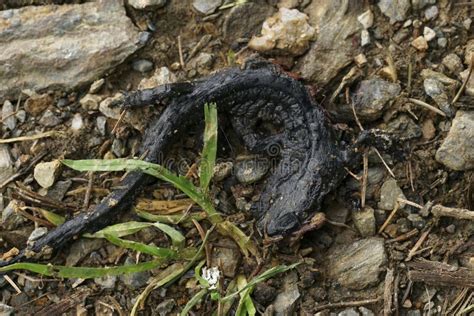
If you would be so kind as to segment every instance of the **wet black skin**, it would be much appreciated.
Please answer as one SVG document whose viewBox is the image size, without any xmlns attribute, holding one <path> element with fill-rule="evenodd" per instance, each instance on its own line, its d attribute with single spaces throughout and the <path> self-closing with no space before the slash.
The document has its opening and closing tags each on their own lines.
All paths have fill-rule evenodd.
<svg viewBox="0 0 474 316">
<path fill-rule="evenodd" d="M 145 160 L 160 163 L 160 157 L 165 157 L 171 146 L 197 120 L 202 120 L 203 106 L 206 102 L 216 102 L 219 115 L 227 116 L 235 132 L 250 151 L 257 153 L 275 152 L 279 157 L 279 163 L 266 180 L 258 203 L 253 204 L 251 210 L 253 216 L 257 219 L 259 228 L 270 236 L 285 235 L 299 228 L 312 213 L 319 210 L 324 197 L 339 184 L 346 175 L 345 166 L 360 156 L 355 149 L 364 144 L 374 143 L 384 150 L 393 145 L 390 139 L 373 131 L 362 133 L 354 146 L 348 151 L 337 141 L 332 127 L 322 110 L 312 99 L 304 85 L 265 63 L 253 63 L 243 69 L 234 68 L 225 70 L 195 82 L 170 84 L 126 95 L 122 102 L 124 106 L 135 107 L 154 104 L 159 101 L 169 100 L 167 108 L 157 120 L 150 124 L 141 147 L 141 152 L 146 154 Z M 127 175 L 122 182 L 121 189 L 114 191 L 91 211 L 77 216 L 50 232 L 26 252 L 38 253 L 45 247 L 56 250 L 74 237 L 86 232 L 93 232 L 110 224 L 118 213 L 129 209 L 141 187 L 150 179 L 137 171 Z M 262 122 L 279 126 L 276 134 L 257 132 Z M 26 259 L 25 250 L 10 262 L 0 262 L 0 266 Z"/>
</svg>

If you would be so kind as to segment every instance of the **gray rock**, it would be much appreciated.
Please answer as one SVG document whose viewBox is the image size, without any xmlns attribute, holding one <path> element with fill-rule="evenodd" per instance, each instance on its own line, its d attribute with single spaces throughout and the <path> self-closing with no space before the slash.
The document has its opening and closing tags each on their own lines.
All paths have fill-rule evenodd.
<svg viewBox="0 0 474 316">
<path fill-rule="evenodd" d="M 407 217 L 407 219 L 411 222 L 413 227 L 420 229 L 422 229 L 424 228 L 426 224 L 426 220 L 423 219 L 420 215 L 416 214 L 409 214 Z"/>
<path fill-rule="evenodd" d="M 58 125 L 63 121 L 58 117 L 50 110 L 46 110 L 41 117 L 39 121 L 40 124 L 47 127 L 53 127 Z"/>
<path fill-rule="evenodd" d="M 298 289 L 298 277 L 296 272 L 292 271 L 287 274 L 283 279 L 282 292 L 278 293 L 278 294 L 273 303 L 274 311 L 274 316 L 290 316 L 294 313 L 297 301 L 301 295 Z"/>
<path fill-rule="evenodd" d="M 217 9 L 219 7 L 222 5 L 222 0 L 194 0 L 192 5 L 194 9 L 198 12 L 202 14 L 207 15 L 214 13 Z"/>
<path fill-rule="evenodd" d="M 124 60 L 141 46 L 139 32 L 127 16 L 121 1 L 95 1 L 74 5 L 58 5 L 26 6 L 19 9 L 8 10 L 9 14 L 0 15 L 0 42 L 2 46 L 0 53 L 0 102 L 9 97 L 16 98 L 22 89 L 30 89 L 34 91 L 50 88 L 57 88 L 65 90 L 70 90 L 101 77 L 104 73 Z"/>
<path fill-rule="evenodd" d="M 106 127 L 107 119 L 103 116 L 98 116 L 96 119 L 96 125 L 98 130 L 102 136 L 105 136 L 106 134 Z"/>
<path fill-rule="evenodd" d="M 357 241 L 349 245 L 337 245 L 332 247 L 329 252 L 327 266 L 328 276 L 338 281 L 343 286 L 348 288 L 357 290 L 365 288 L 378 282 L 382 266 L 387 262 L 387 256 L 385 251 L 383 239 L 377 238 L 369 238 Z"/>
<path fill-rule="evenodd" d="M 171 314 L 171 312 L 176 305 L 176 301 L 173 299 L 166 299 L 157 305 L 153 312 L 157 313 L 160 316 L 167 316 Z"/>
<path fill-rule="evenodd" d="M 422 315 L 420 311 L 418 310 L 408 310 L 406 314 L 408 316 L 420 316 Z"/>
<path fill-rule="evenodd" d="M 246 184 L 250 184 L 255 182 L 261 179 L 268 171 L 270 166 L 267 159 L 260 159 L 256 158 L 254 159 L 237 161 L 234 168 L 235 175 L 239 182 Z"/>
<path fill-rule="evenodd" d="M 117 138 L 113 140 L 112 147 L 112 151 L 116 157 L 122 157 L 126 155 L 127 149 L 123 141 Z"/>
<path fill-rule="evenodd" d="M 140 59 L 132 62 L 132 68 L 136 71 L 143 73 L 146 73 L 152 70 L 153 68 L 153 62 L 150 61 L 145 59 Z"/>
<path fill-rule="evenodd" d="M 372 167 L 368 169 L 367 185 L 366 192 L 366 198 L 373 198 L 375 191 L 377 191 L 379 187 L 379 183 L 383 180 L 386 174 L 386 169 L 383 167 Z M 355 191 L 360 191 L 361 182 L 351 177 L 347 182 L 347 186 L 350 190 Z M 363 171 L 360 171 L 357 175 L 362 178 L 363 175 Z"/>
<path fill-rule="evenodd" d="M 443 37 L 439 38 L 438 38 L 437 42 L 439 47 L 444 48 L 447 46 L 447 39 Z"/>
<path fill-rule="evenodd" d="M 47 228 L 43 227 L 37 227 L 39 228 L 35 228 L 28 238 L 27 243 L 30 246 L 37 240 L 47 234 L 48 230 Z"/>
<path fill-rule="evenodd" d="M 456 75 L 462 72 L 463 70 L 463 66 L 462 61 L 460 57 L 454 53 L 450 53 L 443 58 L 442 63 L 452 74 L 456 74 Z"/>
<path fill-rule="evenodd" d="M 449 116 L 452 116 L 453 112 L 450 103 L 445 87 L 439 80 L 432 78 L 426 78 L 423 83 L 426 94 L 430 96 L 434 100 L 441 110 Z"/>
<path fill-rule="evenodd" d="M 113 289 L 115 286 L 117 280 L 117 276 L 103 276 L 105 277 L 95 278 L 94 277 L 94 282 L 100 286 L 104 289 Z"/>
<path fill-rule="evenodd" d="M 429 20 L 432 20 L 437 18 L 439 14 L 439 10 L 437 6 L 434 5 L 426 9 L 424 13 L 425 14 L 425 18 Z"/>
<path fill-rule="evenodd" d="M 225 19 L 223 27 L 223 36 L 226 41 L 232 43 L 241 38 L 246 38 L 250 39 L 255 33 L 259 31 L 264 20 L 275 12 L 275 9 L 271 6 L 265 3 L 246 2 L 246 3 L 232 7 Z"/>
<path fill-rule="evenodd" d="M 352 218 L 355 225 L 358 230 L 363 237 L 367 237 L 375 235 L 375 226 L 376 222 L 374 213 L 374 209 L 366 206 L 363 210 L 359 211 L 352 212 Z"/>
<path fill-rule="evenodd" d="M 419 125 L 416 124 L 409 116 L 405 114 L 401 114 L 387 124 L 387 131 L 391 133 L 396 134 L 403 140 L 408 140 L 418 138 L 422 135 L 422 130 Z"/>
<path fill-rule="evenodd" d="M 66 259 L 66 266 L 75 266 L 83 259 L 92 252 L 101 248 L 105 243 L 103 239 L 94 239 L 82 238 L 73 243 L 69 248 L 69 253 Z"/>
<path fill-rule="evenodd" d="M 248 44 L 250 48 L 262 52 L 271 51 L 280 54 L 298 56 L 303 54 L 309 47 L 309 43 L 313 38 L 315 34 L 315 30 L 308 22 L 308 16 L 295 9 L 280 8 L 276 14 L 268 18 L 262 25 L 261 36 L 254 36 Z"/>
<path fill-rule="evenodd" d="M 383 183 L 380 192 L 380 201 L 378 204 L 378 208 L 385 210 L 393 210 L 397 201 L 398 197 L 406 199 L 400 187 L 398 186 L 397 181 L 391 178 Z M 402 202 L 400 205 L 401 208 L 405 206 Z"/>
<path fill-rule="evenodd" d="M 361 314 L 361 316 L 375 316 L 374 312 L 373 312 L 369 309 L 365 307 L 359 307 L 358 309 Z"/>
<path fill-rule="evenodd" d="M 354 308 L 348 308 L 338 313 L 337 312 L 337 316 L 360 316 L 359 312 Z"/>
<path fill-rule="evenodd" d="M 358 33 L 362 30 L 362 26 L 356 18 L 365 11 L 363 5 L 354 5 L 354 0 L 342 0 L 340 1 L 313 1 L 304 11 L 309 17 L 309 24 L 320 30 L 316 41 L 312 43 L 310 49 L 298 62 L 296 69 L 304 79 L 311 81 L 319 85 L 324 86 L 337 76 L 342 69 L 352 63 L 354 50 L 352 38 L 354 34 Z"/>
<path fill-rule="evenodd" d="M 150 277 L 150 272 L 148 271 L 142 271 L 144 272 L 139 272 L 122 275 L 120 276 L 120 280 L 128 287 L 132 289 L 137 289 L 141 288 L 146 285 Z M 134 259 L 127 257 L 126 262 L 125 260 L 125 265 L 128 265 L 135 264 Z"/>
<path fill-rule="evenodd" d="M 208 53 L 202 52 L 197 56 L 197 57 L 190 62 L 190 66 L 197 69 L 198 72 L 202 74 L 202 73 L 206 73 L 212 66 L 215 60 L 214 55 Z"/>
<path fill-rule="evenodd" d="M 225 239 L 221 239 L 218 245 L 214 246 L 213 248 L 211 260 L 212 263 L 211 266 L 219 266 L 224 276 L 231 278 L 234 278 L 237 270 L 239 266 L 241 258 L 241 254 L 237 246 L 233 241 Z"/>
<path fill-rule="evenodd" d="M 129 5 L 130 5 L 136 9 L 143 9 L 151 7 L 160 8 L 166 5 L 167 1 L 168 0 L 128 0 Z"/>
<path fill-rule="evenodd" d="M 435 2 L 438 0 L 412 0 L 412 5 L 415 10 L 420 9 L 422 9 L 428 5 L 432 5 L 437 3 Z"/>
<path fill-rule="evenodd" d="M 215 165 L 214 170 L 213 177 L 214 181 L 221 181 L 230 175 L 232 171 L 233 167 L 233 163 L 231 162 L 220 162 Z"/>
<path fill-rule="evenodd" d="M 20 123 L 24 123 L 26 119 L 26 111 L 24 110 L 19 110 L 15 115 L 18 120 Z"/>
<path fill-rule="evenodd" d="M 458 110 L 452 124 L 447 136 L 438 150 L 437 150 L 435 158 L 439 162 L 454 170 L 466 170 L 474 168 L 474 111 L 470 111 Z"/>
<path fill-rule="evenodd" d="M 5 100 L 4 104 L 3 104 L 1 116 L 2 118 L 3 124 L 6 128 L 10 130 L 14 130 L 16 127 L 16 116 L 12 113 L 14 113 L 14 107 L 12 103 L 8 100 Z"/>
<path fill-rule="evenodd" d="M 99 106 L 99 111 L 105 115 L 107 117 L 117 120 L 119 119 L 121 112 L 121 108 L 117 106 L 113 107 L 111 105 L 112 102 L 118 100 L 122 97 L 122 95 L 118 93 L 112 97 L 107 98 L 102 101 Z"/>
<path fill-rule="evenodd" d="M 60 172 L 61 168 L 61 162 L 58 160 L 54 160 L 50 162 L 42 162 L 37 164 L 34 169 L 34 178 L 39 185 L 44 188 L 48 188 L 52 186 Z"/>
<path fill-rule="evenodd" d="M 410 9 L 411 5 L 410 0 L 381 0 L 377 3 L 382 13 L 390 19 L 390 23 L 400 22 L 405 20 Z"/>
<path fill-rule="evenodd" d="M 0 316 L 8 316 L 13 315 L 15 309 L 12 307 L 3 303 L 0 303 Z"/>
<path fill-rule="evenodd" d="M 364 122 L 368 122 L 373 121 L 381 117 L 384 112 L 392 103 L 399 94 L 401 90 L 400 85 L 383 80 L 383 79 L 377 78 L 362 81 L 353 95 L 354 105 L 358 118 Z M 348 106 L 341 109 L 340 113 L 352 120 L 353 116 L 352 109 Z"/>
<path fill-rule="evenodd" d="M 17 208 L 19 207 L 18 201 L 16 200 L 11 200 L 9 203 L 2 211 L 1 225 L 3 229 L 11 231 L 11 230 L 15 230 L 17 228 L 22 224 L 27 221 L 26 219 L 17 212 Z"/>
<path fill-rule="evenodd" d="M 13 175 L 14 171 L 13 163 L 11 157 L 8 145 L 4 144 L 0 144 L 0 183 L 2 183 L 11 176 Z"/>
<path fill-rule="evenodd" d="M 65 180 L 63 181 L 59 181 L 55 183 L 52 187 L 48 189 L 47 196 L 55 200 L 60 201 L 62 200 L 72 184 L 72 180 Z"/>
</svg>

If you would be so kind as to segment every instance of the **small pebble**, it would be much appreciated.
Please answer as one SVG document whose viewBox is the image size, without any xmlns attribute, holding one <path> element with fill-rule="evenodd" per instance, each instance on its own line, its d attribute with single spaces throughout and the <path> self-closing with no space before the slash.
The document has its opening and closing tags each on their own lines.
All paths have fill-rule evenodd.
<svg viewBox="0 0 474 316">
<path fill-rule="evenodd" d="M 39 121 L 40 124 L 47 127 L 53 127 L 58 125 L 62 122 L 60 118 L 55 115 L 51 110 L 46 110 L 43 114 Z"/>
<path fill-rule="evenodd" d="M 15 115 L 18 120 L 20 123 L 24 123 L 26 119 L 26 111 L 24 110 L 19 110 Z"/>
<path fill-rule="evenodd" d="M 425 10 L 425 18 L 429 20 L 432 20 L 437 18 L 439 13 L 438 7 L 435 5 L 434 5 Z"/>
<path fill-rule="evenodd" d="M 128 0 L 129 5 L 130 5 L 136 9 L 144 9 L 149 7 L 153 7 L 158 8 L 165 6 L 167 2 L 167 0 Z"/>
<path fill-rule="evenodd" d="M 406 28 L 412 25 L 413 21 L 410 19 L 409 19 L 403 24 L 403 28 Z"/>
<path fill-rule="evenodd" d="M 456 229 L 456 226 L 453 224 L 450 225 L 446 227 L 446 231 L 451 234 L 455 233 Z"/>
<path fill-rule="evenodd" d="M 194 0 L 192 5 L 195 10 L 200 13 L 204 15 L 208 15 L 214 13 L 217 9 L 218 7 L 222 5 L 222 0 Z"/>
<path fill-rule="evenodd" d="M 98 130 L 102 136 L 105 136 L 106 134 L 106 124 L 107 120 L 106 117 L 102 116 L 98 116 L 96 119 L 96 125 Z"/>
<path fill-rule="evenodd" d="M 136 71 L 143 73 L 145 73 L 151 71 L 153 68 L 153 64 L 151 61 L 143 59 L 138 59 L 140 60 L 137 60 L 132 63 L 132 68 Z"/>
<path fill-rule="evenodd" d="M 369 43 L 370 45 L 370 35 L 368 31 L 364 29 L 364 30 L 361 31 L 361 46 L 363 47 L 368 45 Z"/>
<path fill-rule="evenodd" d="M 472 19 L 470 18 L 468 18 L 464 20 L 463 23 L 464 28 L 469 31 L 471 27 L 472 21 Z"/>
<path fill-rule="evenodd" d="M 442 59 L 442 63 L 450 72 L 454 74 L 458 74 L 463 71 L 463 66 L 462 61 L 460 57 L 454 53 L 452 53 L 447 55 Z"/>
<path fill-rule="evenodd" d="M 430 28 L 425 26 L 424 28 L 423 35 L 424 37 L 428 42 L 432 40 L 436 37 L 436 34 L 434 30 Z"/>
<path fill-rule="evenodd" d="M 371 27 L 372 27 L 374 20 L 374 16 L 371 10 L 368 10 L 366 11 L 357 17 L 358 21 L 360 22 L 364 29 L 368 29 Z"/>
<path fill-rule="evenodd" d="M 16 117 L 13 113 L 14 113 L 14 107 L 12 103 L 8 100 L 6 100 L 3 105 L 1 115 L 4 126 L 5 126 L 10 130 L 14 130 L 16 127 L 16 122 L 17 118 Z"/>
<path fill-rule="evenodd" d="M 47 228 L 43 227 L 39 227 L 33 230 L 33 231 L 28 238 L 27 243 L 28 245 L 32 245 L 34 241 L 38 240 L 38 239 L 47 234 L 48 230 Z"/>
<path fill-rule="evenodd" d="M 367 59 L 365 55 L 361 53 L 361 54 L 358 55 L 354 57 L 354 60 L 358 67 L 361 67 L 367 63 Z"/>
<path fill-rule="evenodd" d="M 106 79 L 102 78 L 101 79 L 94 81 L 90 87 L 89 92 L 90 94 L 94 94 L 98 92 L 103 86 L 105 82 L 105 80 Z"/>
<path fill-rule="evenodd" d="M 61 162 L 58 160 L 54 160 L 50 162 L 42 162 L 37 164 L 34 169 L 34 178 L 40 186 L 44 188 L 48 188 L 52 186 L 56 180 L 56 179 L 59 174 L 61 167 Z"/>
<path fill-rule="evenodd" d="M 420 51 L 424 51 L 428 49 L 428 45 L 427 40 L 423 37 L 425 36 L 419 36 L 419 37 L 412 41 L 411 45 L 416 48 L 416 49 Z"/>
<path fill-rule="evenodd" d="M 84 124 L 82 117 L 79 113 L 76 113 L 73 118 L 71 124 L 71 128 L 73 131 L 77 131 L 83 128 Z"/>
<path fill-rule="evenodd" d="M 447 39 L 443 37 L 444 38 L 438 38 L 437 42 L 439 47 L 445 48 L 447 45 Z"/>
</svg>

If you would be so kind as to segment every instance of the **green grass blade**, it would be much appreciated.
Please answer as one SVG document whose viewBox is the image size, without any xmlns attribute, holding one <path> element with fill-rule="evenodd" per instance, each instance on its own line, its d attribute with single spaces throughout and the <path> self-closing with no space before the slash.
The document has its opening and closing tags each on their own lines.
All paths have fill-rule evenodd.
<svg viewBox="0 0 474 316">
<path fill-rule="evenodd" d="M 146 220 L 154 222 L 158 222 L 168 224 L 172 224 L 176 225 L 179 224 L 185 227 L 194 226 L 192 222 L 193 219 L 199 222 L 204 219 L 207 218 L 207 214 L 204 212 L 194 213 L 190 213 L 185 215 L 181 214 L 163 215 L 152 214 L 148 212 L 135 208 L 135 211 L 138 216 Z"/>
<path fill-rule="evenodd" d="M 180 314 L 180 316 L 187 316 L 190 310 L 197 304 L 198 304 L 201 299 L 207 294 L 208 290 L 209 289 L 205 288 L 203 289 L 202 289 L 191 298 L 188 302 L 183 309 Z"/>
<path fill-rule="evenodd" d="M 240 291 L 241 289 L 240 298 L 236 311 L 235 316 L 243 316 L 248 315 L 253 316 L 256 314 L 256 310 L 250 295 L 254 287 L 246 287 L 248 284 L 246 279 L 244 275 L 238 275 L 237 278 L 237 286 Z"/>
<path fill-rule="evenodd" d="M 208 214 L 212 223 L 217 223 L 223 220 L 217 212 L 212 204 L 203 193 L 200 192 L 191 181 L 184 177 L 176 175 L 162 166 L 144 161 L 131 159 L 113 159 L 109 160 L 92 159 L 88 160 L 62 160 L 62 163 L 71 168 L 80 171 L 140 171 L 170 183 L 180 190 L 204 209 Z"/>
<path fill-rule="evenodd" d="M 35 208 L 35 210 L 39 212 L 44 218 L 53 224 L 53 225 L 58 226 L 64 223 L 65 221 L 65 217 L 62 216 L 52 212 L 39 208 Z"/>
<path fill-rule="evenodd" d="M 174 246 L 179 249 L 183 249 L 185 242 L 185 238 L 182 234 L 181 232 L 170 226 L 162 223 L 157 222 L 152 225 L 157 228 L 163 232 L 170 237 L 171 240 L 173 245 Z"/>
<path fill-rule="evenodd" d="M 217 229 L 220 234 L 227 236 L 231 238 L 236 242 L 243 253 L 247 258 L 250 253 L 255 256 L 260 261 L 260 255 L 257 247 L 253 241 L 241 230 L 234 224 L 228 221 L 223 221 L 217 225 Z"/>
<path fill-rule="evenodd" d="M 217 147 L 217 135 L 218 131 L 217 124 L 218 126 L 217 117 L 217 108 L 215 103 L 206 104 L 204 106 L 205 127 L 203 139 L 204 138 L 203 150 L 201 158 L 200 169 L 200 187 L 203 192 L 207 192 L 210 182 L 212 178 L 216 159 Z"/>
<path fill-rule="evenodd" d="M 139 308 L 144 302 L 150 293 L 155 289 L 159 287 L 168 285 L 174 282 L 190 269 L 193 267 L 197 260 L 199 260 L 202 255 L 204 251 L 204 248 L 207 243 L 207 241 L 214 228 L 213 227 L 207 231 L 201 245 L 198 250 L 193 257 L 184 267 L 181 263 L 177 263 L 173 266 L 179 265 L 179 268 L 169 267 L 172 269 L 166 269 L 163 274 L 163 276 L 159 276 L 150 282 L 150 283 L 145 289 L 138 297 L 132 309 L 131 316 L 135 316 Z"/>
<path fill-rule="evenodd" d="M 130 316 L 134 316 L 137 314 L 138 310 L 144 303 L 149 294 L 154 290 L 165 285 L 169 284 L 186 272 L 184 264 L 180 263 L 175 263 L 167 268 L 161 273 L 157 276 L 153 278 L 147 286 L 137 298 L 133 307 L 131 311 Z"/>
<path fill-rule="evenodd" d="M 0 273 L 15 270 L 26 270 L 47 276 L 62 278 L 78 278 L 87 279 L 107 276 L 128 274 L 138 272 L 140 272 L 153 269 L 163 264 L 164 260 L 154 260 L 152 261 L 130 265 L 111 267 L 79 267 L 57 266 L 49 264 L 23 263 L 17 263 L 0 268 Z"/>
<path fill-rule="evenodd" d="M 253 287 L 257 284 L 273 277 L 278 274 L 283 273 L 292 269 L 293 269 L 301 263 L 295 263 L 288 266 L 286 265 L 281 265 L 271 268 L 267 270 L 261 274 L 255 277 L 246 285 L 241 289 L 238 290 L 238 291 L 226 296 L 222 299 L 222 301 L 226 301 L 232 298 L 248 288 Z"/>
<path fill-rule="evenodd" d="M 143 229 L 148 227 L 153 226 L 153 223 L 131 221 L 129 222 L 121 223 L 109 226 L 92 234 L 84 234 L 83 237 L 94 238 L 105 238 L 105 235 L 113 235 L 117 237 L 121 237 L 133 234 Z"/>
<path fill-rule="evenodd" d="M 153 246 L 148 245 L 138 242 L 122 239 L 112 234 L 105 234 L 105 238 L 109 241 L 117 246 L 124 248 L 131 249 L 137 251 L 155 256 L 159 258 L 166 259 L 172 259 L 177 257 L 177 253 L 175 250 Z"/>
</svg>

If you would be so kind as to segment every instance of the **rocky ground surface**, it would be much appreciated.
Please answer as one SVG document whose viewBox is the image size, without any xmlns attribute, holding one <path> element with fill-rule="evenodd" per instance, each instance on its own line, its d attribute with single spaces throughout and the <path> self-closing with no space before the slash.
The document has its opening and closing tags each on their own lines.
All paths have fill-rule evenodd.
<svg viewBox="0 0 474 316">
<path fill-rule="evenodd" d="M 216 236 L 211 237 L 212 260 L 223 272 L 225 285 L 238 274 L 250 275 L 279 263 L 304 262 L 293 271 L 257 285 L 251 295 L 258 312 L 267 315 L 450 315 L 474 312 L 474 216 L 474 190 L 472 170 L 474 166 L 474 75 L 468 80 L 474 61 L 474 39 L 472 35 L 473 2 L 438 0 L 337 0 L 257 0 L 247 1 L 199 0 L 174 1 L 168 0 L 89 1 L 7 0 L 0 3 L 0 85 L 1 121 L 0 168 L 1 253 L 4 260 L 53 228 L 39 210 L 44 209 L 69 217 L 94 205 L 116 185 L 121 174 L 95 174 L 91 176 L 62 167 L 58 159 L 133 157 L 150 116 L 159 114 L 163 106 L 124 113 L 109 105 L 120 91 L 142 89 L 170 82 L 196 79 L 217 70 L 235 65 L 256 52 L 305 82 L 341 134 L 357 135 L 361 128 L 378 127 L 396 134 L 409 148 L 406 159 L 399 160 L 384 153 L 368 152 L 364 165 L 355 165 L 340 188 L 324 204 L 329 223 L 292 243 L 263 245 L 257 232 L 253 236 L 264 254 L 264 264 L 258 267 L 253 259 L 243 258 L 234 242 Z M 0 277 L 0 315 L 60 315 L 126 315 L 149 280 L 163 271 L 157 269 L 129 275 L 88 280 L 47 278 L 20 271 Z M 254 163 L 243 149 L 222 158 L 211 189 L 218 210 L 251 235 L 253 222 L 247 211 L 271 167 Z M 124 265 L 144 258 L 101 240 L 80 238 L 51 259 L 51 263 L 78 266 Z M 190 273 L 172 286 L 152 291 L 140 315 L 176 315 L 200 288 Z M 201 144 L 192 134 L 169 155 L 184 158 L 190 164 L 177 169 L 185 173 L 199 156 Z M 162 183 L 146 189 L 141 198 L 171 201 L 184 198 L 182 194 Z M 167 242 L 158 231 L 146 229 L 134 235 L 134 240 L 159 245 Z M 195 316 L 213 312 L 215 305 L 208 297 L 193 309 Z M 188 242 L 201 239 L 196 228 L 183 228 Z M 132 213 L 122 216 L 121 221 L 137 219 Z"/>
</svg>

